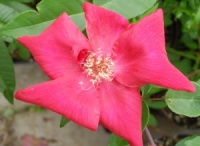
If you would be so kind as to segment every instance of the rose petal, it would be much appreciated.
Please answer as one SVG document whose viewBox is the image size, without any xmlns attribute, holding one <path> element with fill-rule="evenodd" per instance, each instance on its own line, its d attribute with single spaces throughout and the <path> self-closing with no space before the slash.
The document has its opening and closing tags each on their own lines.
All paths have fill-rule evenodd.
<svg viewBox="0 0 200 146">
<path fill-rule="evenodd" d="M 195 89 L 188 79 L 169 62 L 165 49 L 164 31 L 163 18 L 163 14 L 161 8 L 159 10 L 144 18 L 137 24 L 136 24 L 129 30 L 123 34 L 115 45 L 114 54 L 115 69 L 116 79 L 120 82 L 125 85 L 132 86 L 139 86 L 150 83 L 165 87 L 174 89 L 179 90 L 194 91 Z"/>
<path fill-rule="evenodd" d="M 142 142 L 141 115 L 142 111 L 141 106 L 141 101 L 140 92 L 138 88 L 129 88 L 122 85 L 113 80 L 112 82 L 107 82 L 102 84 L 101 86 L 101 90 L 102 89 L 100 93 L 101 97 L 101 106 L 100 123 L 114 133 L 119 136 L 128 140 L 131 146 L 142 146 Z"/>
<path fill-rule="evenodd" d="M 84 74 L 80 73 L 73 73 L 75 74 L 70 74 L 54 80 L 36 85 L 30 87 L 23 90 L 18 90 L 15 95 L 16 98 L 20 100 L 38 105 L 51 110 L 58 113 L 75 122 L 92 130 L 96 130 L 97 126 L 98 126 L 100 110 L 100 103 L 95 90 L 92 88 L 88 88 L 92 86 L 91 85 L 91 84 L 88 80 Z M 84 84 L 80 84 L 81 81 Z"/>
<path fill-rule="evenodd" d="M 79 67 L 76 62 L 76 60 L 74 56 L 77 56 L 80 50 L 85 49 L 90 49 L 90 47 L 87 39 L 86 38 L 70 19 L 68 15 L 64 12 L 60 17 L 55 20 L 44 32 L 37 36 L 25 36 L 18 38 L 18 41 L 28 48 L 28 49 L 32 54 L 37 62 L 46 74 L 52 79 L 62 76 L 67 73 L 71 70 L 75 70 Z"/>
<path fill-rule="evenodd" d="M 86 22 L 86 28 L 88 37 L 90 41 L 92 48 L 96 51 L 100 51 L 97 49 L 99 49 L 103 52 L 101 53 L 110 54 L 114 43 L 125 30 L 128 26 L 128 21 L 124 18 L 118 14 L 114 12 L 110 11 L 98 6 L 85 2 L 83 8 L 85 12 Z"/>
</svg>

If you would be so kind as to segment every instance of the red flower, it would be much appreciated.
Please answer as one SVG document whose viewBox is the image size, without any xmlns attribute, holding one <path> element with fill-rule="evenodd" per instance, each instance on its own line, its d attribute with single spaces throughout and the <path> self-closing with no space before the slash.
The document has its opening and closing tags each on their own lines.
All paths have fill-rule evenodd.
<svg viewBox="0 0 200 146">
<path fill-rule="evenodd" d="M 66 13 L 63 14 L 50 25 L 44 32 L 37 36 L 25 36 L 18 39 L 18 41 L 28 48 L 33 55 L 36 61 L 44 71 L 52 80 L 44 83 L 32 86 L 26 89 L 17 91 L 16 98 L 20 100 L 42 106 L 56 112 L 77 123 L 92 130 L 96 130 L 99 123 L 106 127 L 114 133 L 128 140 L 131 146 L 142 146 L 141 115 L 141 100 L 139 87 L 144 85 L 150 83 L 178 90 L 194 91 L 195 89 L 188 79 L 180 72 L 168 61 L 165 46 L 162 9 L 160 9 L 146 17 L 136 24 L 128 24 L 127 20 L 118 14 L 100 7 L 88 3 L 84 3 L 84 9 L 86 21 L 86 28 L 88 40 L 70 19 Z"/>
</svg>

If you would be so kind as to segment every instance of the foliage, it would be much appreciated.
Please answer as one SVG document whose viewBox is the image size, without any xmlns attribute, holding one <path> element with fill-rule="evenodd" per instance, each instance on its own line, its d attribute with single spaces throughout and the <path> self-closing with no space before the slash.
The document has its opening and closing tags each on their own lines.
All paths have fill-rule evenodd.
<svg viewBox="0 0 200 146">
<path fill-rule="evenodd" d="M 196 88 L 196 92 L 192 93 L 190 93 L 182 91 L 168 90 L 167 94 L 166 92 L 165 100 L 169 108 L 174 112 L 178 114 L 184 115 L 190 117 L 196 117 L 200 116 L 200 85 L 197 83 L 193 83 Z"/>
<path fill-rule="evenodd" d="M 60 128 L 64 127 L 70 120 L 69 120 L 62 116 L 60 122 Z"/>
<path fill-rule="evenodd" d="M 7 100 L 11 103 L 13 103 L 13 95 L 15 87 L 15 79 L 13 63 L 9 55 L 6 45 L 0 37 L 0 39 L 0 70 L 0 90 L 4 95 Z"/>
<path fill-rule="evenodd" d="M 109 145 L 107 146 L 128 146 L 128 142 L 125 140 L 113 134 L 112 134 L 110 138 Z"/>
<path fill-rule="evenodd" d="M 165 0 L 159 4 L 164 9 L 165 15 L 165 25 L 168 30 L 166 33 L 170 36 L 168 37 L 167 38 L 168 52 L 170 60 L 172 61 L 174 65 L 180 69 L 183 73 L 188 74 L 195 70 L 199 68 L 200 57 L 199 59 L 200 40 L 199 42 L 200 30 L 199 28 L 200 24 L 200 1 L 198 0 L 183 0 L 179 1 L 169 0 Z M 198 80 L 199 76 L 198 75 L 193 78 Z"/>
<path fill-rule="evenodd" d="M 198 146 L 200 142 L 200 136 L 194 136 L 196 135 L 188 137 L 187 137 L 182 140 L 175 145 L 176 146 Z"/>
</svg>

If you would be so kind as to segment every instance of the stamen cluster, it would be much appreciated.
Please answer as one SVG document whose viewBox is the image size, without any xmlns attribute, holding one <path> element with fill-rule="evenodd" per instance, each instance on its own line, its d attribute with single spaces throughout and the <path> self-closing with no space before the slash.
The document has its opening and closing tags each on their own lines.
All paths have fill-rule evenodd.
<svg viewBox="0 0 200 146">
<path fill-rule="evenodd" d="M 102 82 L 103 79 L 110 81 L 113 79 L 113 72 L 114 64 L 109 56 L 104 56 L 103 54 L 95 53 L 91 53 L 86 59 L 83 65 L 84 68 L 86 73 L 89 77 L 91 77 L 90 81 L 93 85 Z"/>
</svg>

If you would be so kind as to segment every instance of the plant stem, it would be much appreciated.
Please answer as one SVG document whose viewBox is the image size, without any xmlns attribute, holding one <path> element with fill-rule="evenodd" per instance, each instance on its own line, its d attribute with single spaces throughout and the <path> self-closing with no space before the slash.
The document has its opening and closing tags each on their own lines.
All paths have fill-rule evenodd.
<svg viewBox="0 0 200 146">
<path fill-rule="evenodd" d="M 152 146 L 156 146 L 156 144 L 155 144 L 151 134 L 149 131 L 148 127 L 146 127 L 145 130 L 147 136 L 151 145 Z"/>
</svg>

